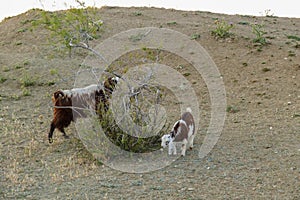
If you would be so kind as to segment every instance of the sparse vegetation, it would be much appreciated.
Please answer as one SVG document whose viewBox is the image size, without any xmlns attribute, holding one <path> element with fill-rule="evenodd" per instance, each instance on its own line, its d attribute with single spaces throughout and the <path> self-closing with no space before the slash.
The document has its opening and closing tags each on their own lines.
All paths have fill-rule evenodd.
<svg viewBox="0 0 300 200">
<path fill-rule="evenodd" d="M 177 25 L 177 22 L 175 21 L 170 21 L 172 22 L 167 22 L 167 25 Z"/>
<path fill-rule="evenodd" d="M 290 39 L 297 41 L 300 41 L 300 37 L 293 35 L 288 35 L 287 38 Z"/>
<path fill-rule="evenodd" d="M 80 8 L 71 8 L 63 14 L 44 11 L 41 12 L 41 20 L 32 23 L 36 26 L 42 26 L 51 32 L 53 37 L 66 47 L 69 51 L 70 54 L 72 47 L 80 47 L 84 48 L 88 47 L 89 41 L 100 37 L 100 29 L 103 23 L 96 15 L 96 8 L 92 7 L 86 7 L 84 1 L 76 0 Z"/>
<path fill-rule="evenodd" d="M 17 101 L 21 99 L 21 97 L 19 95 L 15 94 L 14 94 L 10 96 L 11 99 Z"/>
<path fill-rule="evenodd" d="M 263 11 L 265 12 L 262 14 L 262 15 L 266 17 L 273 18 L 277 17 L 274 15 L 274 13 L 270 10 L 272 9 L 267 9 Z"/>
<path fill-rule="evenodd" d="M 262 70 L 263 72 L 267 72 L 271 71 L 271 69 L 266 67 L 265 66 Z"/>
<path fill-rule="evenodd" d="M 300 37 L 299 37 L 295 35 L 287 35 L 287 38 L 291 40 L 291 41 L 286 42 L 286 44 L 293 44 L 293 47 L 296 48 L 300 48 L 300 44 L 298 42 L 300 41 Z"/>
<path fill-rule="evenodd" d="M 3 68 L 3 72 L 7 72 L 11 70 L 10 69 L 8 66 L 4 66 Z"/>
<path fill-rule="evenodd" d="M 235 113 L 239 112 L 239 110 L 236 106 L 230 105 L 228 105 L 226 109 L 227 112 L 231 113 Z"/>
<path fill-rule="evenodd" d="M 16 32 L 19 33 L 23 33 L 27 31 L 27 29 L 25 28 L 21 28 L 23 29 L 20 29 Z"/>
<path fill-rule="evenodd" d="M 14 44 L 17 46 L 19 46 L 23 44 L 23 42 L 22 41 L 18 41 Z"/>
<path fill-rule="evenodd" d="M 21 86 L 23 87 L 27 87 L 34 86 L 36 83 L 35 79 L 31 76 L 27 75 L 24 75 L 20 80 Z"/>
<path fill-rule="evenodd" d="M 200 38 L 201 36 L 202 35 L 196 33 L 192 35 L 191 38 L 192 40 L 196 40 Z"/>
<path fill-rule="evenodd" d="M 243 25 L 250 25 L 250 23 L 245 21 L 240 21 L 242 22 L 238 22 L 238 24 Z"/>
<path fill-rule="evenodd" d="M 47 85 L 50 86 L 55 85 L 56 82 L 53 80 L 49 81 L 48 80 Z"/>
<path fill-rule="evenodd" d="M 294 51 L 290 50 L 289 49 L 288 55 L 289 57 L 293 57 L 297 55 L 296 54 Z"/>
<path fill-rule="evenodd" d="M 21 64 L 16 64 L 15 67 L 15 69 L 20 69 L 24 66 L 19 65 Z"/>
<path fill-rule="evenodd" d="M 166 132 L 169 127 L 165 127 L 161 130 L 161 134 L 156 135 L 151 137 L 143 138 L 142 135 L 147 133 L 140 133 L 140 137 L 136 137 L 131 135 L 126 132 L 123 131 L 116 123 L 112 113 L 108 111 L 108 113 L 102 115 L 100 123 L 105 133 L 110 140 L 110 141 L 124 150 L 137 153 L 141 153 L 150 152 L 154 150 L 158 150 L 160 148 L 159 144 L 160 145 L 159 141 L 161 136 L 165 132 Z M 140 119 L 136 118 L 134 118 L 134 122 L 138 124 Z M 132 130 L 134 133 L 134 126 L 132 126 Z M 142 117 L 140 116 L 134 116 L 137 117 Z M 129 128 L 128 131 L 130 127 L 126 127 Z"/>
<path fill-rule="evenodd" d="M 4 83 L 7 79 L 7 78 L 0 76 L 0 83 Z"/>
<path fill-rule="evenodd" d="M 141 40 L 145 35 L 140 33 L 136 35 L 132 35 L 128 38 L 133 42 L 136 42 Z"/>
<path fill-rule="evenodd" d="M 135 16 L 141 16 L 143 14 L 141 12 L 137 11 L 132 14 Z"/>
<path fill-rule="evenodd" d="M 244 66 L 245 67 L 249 66 L 248 65 L 248 63 L 245 62 L 241 64 Z"/>
<path fill-rule="evenodd" d="M 57 75 L 58 73 L 57 69 L 50 69 L 50 74 L 53 75 Z"/>
<path fill-rule="evenodd" d="M 128 151 L 138 153 L 150 152 L 154 150 L 158 150 L 160 148 L 160 144 L 159 140 L 164 133 L 168 131 L 169 127 L 165 125 L 159 132 L 158 134 L 149 137 L 154 130 L 154 128 L 147 128 L 147 125 L 154 126 L 161 123 L 161 119 L 157 118 L 157 114 L 152 116 L 156 119 L 152 119 L 148 114 L 148 110 L 151 105 L 159 104 L 162 94 L 156 91 L 163 91 L 157 87 L 150 87 L 146 84 L 142 84 L 145 85 L 139 88 L 135 88 L 134 91 L 129 99 L 122 107 L 118 109 L 121 112 L 128 110 L 126 115 L 130 115 L 132 122 L 128 124 L 124 121 L 126 129 L 125 131 L 120 125 L 116 123 L 116 119 L 111 110 L 108 110 L 108 112 L 104 112 L 103 105 L 99 106 L 98 114 L 100 119 L 100 124 L 104 131 L 104 132 L 111 142 L 118 146 L 122 149 Z M 152 120 L 157 120 L 157 124 L 150 124 Z M 156 102 L 150 102 L 152 98 Z M 135 133 L 135 136 L 132 135 L 128 133 Z M 137 125 L 142 128 L 137 128 L 136 124 Z"/>
<path fill-rule="evenodd" d="M 214 30 L 211 31 L 212 35 L 213 35 L 218 38 L 226 38 L 232 35 L 233 34 L 229 31 L 234 27 L 233 23 L 228 23 L 223 20 L 216 20 L 215 22 L 216 26 Z"/>
<path fill-rule="evenodd" d="M 187 72 L 183 74 L 183 75 L 187 77 L 191 75 L 191 73 Z"/>
<path fill-rule="evenodd" d="M 264 29 L 264 25 L 262 24 L 253 24 L 252 27 L 252 31 L 255 35 L 255 38 L 253 40 L 254 43 L 258 43 L 262 45 L 266 45 L 268 43 L 265 36 L 267 33 Z"/>
<path fill-rule="evenodd" d="M 30 91 L 26 88 L 23 88 L 22 92 L 23 96 L 30 96 L 31 95 Z"/>
</svg>

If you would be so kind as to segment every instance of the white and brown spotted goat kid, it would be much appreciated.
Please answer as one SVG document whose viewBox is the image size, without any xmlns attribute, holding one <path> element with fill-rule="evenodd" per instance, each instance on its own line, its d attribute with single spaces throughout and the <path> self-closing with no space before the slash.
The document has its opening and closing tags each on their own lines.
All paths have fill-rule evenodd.
<svg viewBox="0 0 300 200">
<path fill-rule="evenodd" d="M 161 146 L 164 148 L 168 146 L 168 151 L 169 155 L 175 154 L 173 155 L 177 155 L 176 148 L 176 144 L 181 144 L 181 155 L 184 156 L 188 145 L 191 150 L 193 147 L 193 142 L 195 135 L 195 126 L 193 117 L 191 113 L 191 109 L 187 108 L 186 112 L 182 114 L 181 119 L 176 122 L 173 127 L 171 132 L 168 134 L 164 135 L 161 139 L 162 141 Z"/>
</svg>

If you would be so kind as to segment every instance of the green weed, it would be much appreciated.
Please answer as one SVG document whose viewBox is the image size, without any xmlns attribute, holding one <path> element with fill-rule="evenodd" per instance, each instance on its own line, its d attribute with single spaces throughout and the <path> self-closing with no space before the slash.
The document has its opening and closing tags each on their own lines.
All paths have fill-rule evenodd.
<svg viewBox="0 0 300 200">
<path fill-rule="evenodd" d="M 53 75 L 57 75 L 58 73 L 57 69 L 50 69 L 50 74 Z"/>
<path fill-rule="evenodd" d="M 230 106 L 227 106 L 226 111 L 230 113 L 235 113 L 239 112 L 239 109 L 236 107 L 232 105 L 228 105 Z"/>
<path fill-rule="evenodd" d="M 23 88 L 22 92 L 23 96 L 30 96 L 31 94 L 29 90 L 25 88 Z"/>
<path fill-rule="evenodd" d="M 34 86 L 36 83 L 35 79 L 33 77 L 26 75 L 20 79 L 20 83 L 22 87 L 27 87 Z"/>
<path fill-rule="evenodd" d="M 53 80 L 52 81 L 48 81 L 47 84 L 49 86 L 55 85 L 56 82 Z"/>
<path fill-rule="evenodd" d="M 11 70 L 10 69 L 8 66 L 4 66 L 3 68 L 3 72 L 7 72 Z"/>
<path fill-rule="evenodd" d="M 250 23 L 249 22 L 241 21 L 242 22 L 238 22 L 238 24 L 243 25 L 250 25 Z"/>
<path fill-rule="evenodd" d="M 300 37 L 293 35 L 288 35 L 287 38 L 290 39 L 297 41 L 300 41 Z"/>
<path fill-rule="evenodd" d="M 201 37 L 200 34 L 193 34 L 191 37 L 192 40 L 196 40 L 200 38 Z"/>
<path fill-rule="evenodd" d="M 10 96 L 11 99 L 16 101 L 21 99 L 22 98 L 18 95 L 14 94 Z"/>
<path fill-rule="evenodd" d="M 141 12 L 137 11 L 132 14 L 135 16 L 141 16 L 143 14 Z"/>
<path fill-rule="evenodd" d="M 173 22 L 167 22 L 167 25 L 177 25 L 177 22 L 175 21 L 171 21 Z"/>
<path fill-rule="evenodd" d="M 262 45 L 266 45 L 268 43 L 265 36 L 268 33 L 263 29 L 264 25 L 262 24 L 253 24 L 252 27 L 252 31 L 255 35 L 255 38 L 253 40 L 254 43 L 258 43 Z"/>
<path fill-rule="evenodd" d="M 288 53 L 289 58 L 290 57 L 292 57 L 296 56 L 296 53 L 294 51 L 290 50 Z"/>
<path fill-rule="evenodd" d="M 231 23 L 228 23 L 223 20 L 216 20 L 215 22 L 216 26 L 214 30 L 211 31 L 212 35 L 213 35 L 219 38 L 226 38 L 232 35 L 233 34 L 229 31 L 235 26 Z"/>
<path fill-rule="evenodd" d="M 0 83 L 4 83 L 7 79 L 7 78 L 0 76 Z"/>
</svg>

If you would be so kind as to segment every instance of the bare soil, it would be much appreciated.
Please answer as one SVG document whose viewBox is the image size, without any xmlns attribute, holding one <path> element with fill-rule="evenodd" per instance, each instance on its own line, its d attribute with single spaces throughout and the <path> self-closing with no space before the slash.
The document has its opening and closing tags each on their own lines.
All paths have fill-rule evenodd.
<svg viewBox="0 0 300 200">
<path fill-rule="evenodd" d="M 300 19 L 293 18 L 263 17 L 218 14 L 205 12 L 191 12 L 153 8 L 128 8 L 104 7 L 99 10 L 99 16 L 103 22 L 101 37 L 91 44 L 95 45 L 117 33 L 133 28 L 148 27 L 162 27 L 175 30 L 192 37 L 196 34 L 201 36 L 194 39 L 206 49 L 220 70 L 226 89 L 228 111 L 224 128 L 222 134 L 214 148 L 204 159 L 199 159 L 198 150 L 206 133 L 210 115 L 209 95 L 201 77 L 194 76 L 188 67 L 181 72 L 192 74 L 188 77 L 193 83 L 201 103 L 201 127 L 197 133 L 194 149 L 165 168 L 152 172 L 140 174 L 124 173 L 103 165 L 90 154 L 76 135 L 74 124 L 67 129 L 70 139 L 66 140 L 56 131 L 54 144 L 48 144 L 47 135 L 52 115 L 51 96 L 54 91 L 61 88 L 69 88 L 73 85 L 75 74 L 87 53 L 82 50 L 75 50 L 71 57 L 51 45 L 50 33 L 42 28 L 32 29 L 30 21 L 39 18 L 39 12 L 32 10 L 18 16 L 3 20 L 0 25 L 0 110 L 0 164 L 0 199 L 7 199 L 296 199 L 300 199 L 300 57 L 299 42 L 286 36 L 300 36 Z M 215 22 L 216 18 L 233 23 L 232 36 L 226 39 L 217 39 L 210 32 L 216 28 Z M 264 24 L 268 45 L 255 45 L 252 41 L 255 37 L 250 26 L 255 23 Z M 174 67 L 184 64 L 175 59 L 165 59 L 164 62 Z M 24 81 L 32 82 L 32 86 L 24 87 Z"/>
</svg>

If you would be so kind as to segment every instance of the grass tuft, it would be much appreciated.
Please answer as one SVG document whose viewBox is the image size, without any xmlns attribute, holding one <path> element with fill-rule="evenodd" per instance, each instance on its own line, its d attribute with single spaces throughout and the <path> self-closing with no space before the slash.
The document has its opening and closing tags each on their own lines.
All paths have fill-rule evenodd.
<svg viewBox="0 0 300 200">
<path fill-rule="evenodd" d="M 213 35 L 219 38 L 226 38 L 231 36 L 233 34 L 229 31 L 234 27 L 233 23 L 228 23 L 223 20 L 216 20 L 215 22 L 216 26 L 214 30 L 211 31 L 212 35 Z"/>
<path fill-rule="evenodd" d="M 26 75 L 20 79 L 21 86 L 24 87 L 28 87 L 33 86 L 37 83 L 36 82 L 33 77 Z"/>
</svg>

